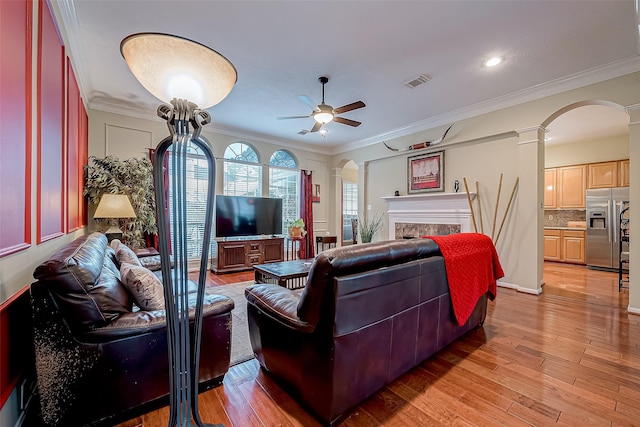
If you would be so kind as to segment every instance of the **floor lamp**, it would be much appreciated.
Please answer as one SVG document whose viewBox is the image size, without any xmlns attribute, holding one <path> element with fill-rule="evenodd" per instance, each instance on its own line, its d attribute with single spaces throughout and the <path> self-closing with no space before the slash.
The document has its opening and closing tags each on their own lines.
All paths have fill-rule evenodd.
<svg viewBox="0 0 640 427">
<path fill-rule="evenodd" d="M 201 421 L 198 409 L 198 377 L 204 293 L 213 217 L 213 206 L 215 190 L 215 162 L 210 147 L 200 135 L 201 127 L 211 122 L 211 117 L 204 109 L 217 104 L 229 94 L 237 79 L 236 69 L 223 55 L 201 44 L 177 36 L 155 33 L 141 33 L 131 35 L 122 40 L 120 50 L 132 73 L 145 88 L 161 101 L 171 103 L 159 105 L 157 115 L 166 120 L 170 135 L 159 143 L 155 151 L 154 178 L 161 259 L 167 320 L 170 371 L 170 407 L 169 426 L 194 426 L 212 426 Z M 195 149 L 203 152 L 208 163 L 208 191 L 194 325 L 192 332 L 189 327 L 187 228 L 187 153 Z M 170 251 L 174 257 L 174 268 L 171 270 Z M 171 173 L 165 183 L 165 166 Z M 172 194 L 167 205 L 167 192 Z"/>
</svg>

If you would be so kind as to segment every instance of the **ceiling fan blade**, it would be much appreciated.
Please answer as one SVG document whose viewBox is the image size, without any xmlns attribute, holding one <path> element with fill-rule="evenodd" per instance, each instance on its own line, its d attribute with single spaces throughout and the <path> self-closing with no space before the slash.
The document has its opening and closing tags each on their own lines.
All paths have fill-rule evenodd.
<svg viewBox="0 0 640 427">
<path fill-rule="evenodd" d="M 364 102 L 360 101 L 358 101 L 353 103 L 342 106 L 334 109 L 334 113 L 336 114 L 340 114 L 357 109 L 362 108 L 366 106 Z"/>
<path fill-rule="evenodd" d="M 313 111 L 319 111 L 319 109 L 318 107 L 311 98 L 305 95 L 300 95 L 299 97 L 301 101 L 308 105 Z"/>
<path fill-rule="evenodd" d="M 356 121 L 349 119 L 348 119 L 341 117 L 334 117 L 333 121 L 343 124 L 355 127 L 359 126 L 362 123 L 357 121 Z"/>
<path fill-rule="evenodd" d="M 280 120 L 295 119 L 306 118 L 311 117 L 311 115 L 308 115 L 304 116 L 290 116 L 280 117 L 276 117 L 276 119 Z"/>
<path fill-rule="evenodd" d="M 319 131 L 323 124 L 318 122 L 316 122 L 313 127 L 310 131 L 311 132 L 315 132 Z"/>
</svg>

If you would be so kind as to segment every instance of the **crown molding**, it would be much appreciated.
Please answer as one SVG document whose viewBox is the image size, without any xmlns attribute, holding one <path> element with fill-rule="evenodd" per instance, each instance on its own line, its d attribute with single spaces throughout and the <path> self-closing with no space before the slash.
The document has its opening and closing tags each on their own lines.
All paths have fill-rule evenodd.
<svg viewBox="0 0 640 427">
<path fill-rule="evenodd" d="M 217 125 L 214 120 L 213 127 L 203 128 L 204 134 L 214 134 L 226 136 L 250 142 L 260 142 L 280 147 L 317 153 L 325 155 L 333 155 L 328 148 L 302 143 L 296 141 L 275 139 L 264 135 L 239 130 Z M 123 115 L 149 121 L 164 122 L 156 115 L 151 113 L 146 109 L 125 105 L 118 102 L 106 102 L 103 100 L 97 103 L 95 100 L 90 102 L 89 108 L 100 111 L 119 115 Z"/>
<path fill-rule="evenodd" d="M 57 22 L 63 25 L 58 25 L 58 29 L 64 42 L 66 55 L 68 56 L 74 69 L 76 78 L 82 99 L 85 100 L 85 104 L 88 108 L 87 97 L 89 88 L 94 88 L 90 73 L 86 73 L 81 71 L 89 69 L 87 57 L 83 43 L 76 42 L 81 39 L 81 35 L 80 28 L 76 12 L 74 0 L 58 0 L 50 2 Z"/>
<path fill-rule="evenodd" d="M 435 127 L 448 124 L 491 112 L 547 97 L 553 95 L 619 77 L 640 70 L 640 55 L 629 58 L 561 78 L 476 104 L 441 115 L 432 117 L 405 127 L 400 128 L 369 138 L 344 145 L 336 149 L 333 154 L 338 154 L 352 150 L 365 147 L 381 141 L 396 138 L 431 129 Z"/>
</svg>

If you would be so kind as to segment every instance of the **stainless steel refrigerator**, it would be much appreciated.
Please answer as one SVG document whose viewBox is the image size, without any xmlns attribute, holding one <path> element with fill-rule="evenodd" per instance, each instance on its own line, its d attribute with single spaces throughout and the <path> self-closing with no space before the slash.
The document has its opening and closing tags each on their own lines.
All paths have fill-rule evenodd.
<svg viewBox="0 0 640 427">
<path fill-rule="evenodd" d="M 586 193 L 586 218 L 587 222 L 586 237 L 586 262 L 588 267 L 619 270 L 620 232 L 620 214 L 622 202 L 629 200 L 629 187 L 618 187 L 618 188 L 596 189 L 589 189 Z"/>
</svg>

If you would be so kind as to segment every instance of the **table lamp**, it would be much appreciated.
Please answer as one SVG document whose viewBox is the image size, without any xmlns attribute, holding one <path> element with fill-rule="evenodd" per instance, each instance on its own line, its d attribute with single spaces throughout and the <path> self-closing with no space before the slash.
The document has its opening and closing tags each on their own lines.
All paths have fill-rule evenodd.
<svg viewBox="0 0 640 427">
<path fill-rule="evenodd" d="M 94 215 L 94 219 L 110 219 L 109 223 L 110 227 L 105 233 L 109 240 L 122 237 L 122 231 L 119 227 L 118 220 L 122 218 L 135 218 L 136 214 L 128 196 L 123 194 L 103 194 Z"/>
</svg>

